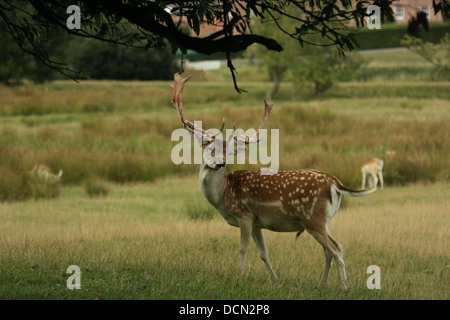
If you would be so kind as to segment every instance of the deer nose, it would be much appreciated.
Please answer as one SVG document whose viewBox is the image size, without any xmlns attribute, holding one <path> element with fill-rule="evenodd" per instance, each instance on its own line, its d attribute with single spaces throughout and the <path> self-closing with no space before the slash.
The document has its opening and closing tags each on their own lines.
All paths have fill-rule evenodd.
<svg viewBox="0 0 450 320">
<path fill-rule="evenodd" d="M 221 162 L 223 163 L 217 163 L 216 165 L 219 167 L 224 167 L 226 164 L 226 162 Z"/>
</svg>

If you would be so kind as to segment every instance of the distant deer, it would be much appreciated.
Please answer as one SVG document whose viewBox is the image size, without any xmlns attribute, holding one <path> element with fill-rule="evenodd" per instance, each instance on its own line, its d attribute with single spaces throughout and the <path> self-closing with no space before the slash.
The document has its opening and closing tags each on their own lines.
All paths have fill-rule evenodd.
<svg viewBox="0 0 450 320">
<path fill-rule="evenodd" d="M 42 164 L 39 164 L 34 167 L 30 172 L 30 174 L 38 178 L 43 181 L 48 182 L 55 183 L 59 182 L 63 174 L 63 170 L 59 170 L 59 173 L 57 174 L 52 173 L 51 169 L 47 166 Z"/>
<path fill-rule="evenodd" d="M 392 160 L 396 154 L 396 150 L 387 150 L 386 153 L 387 157 L 388 155 L 389 160 Z"/>
<path fill-rule="evenodd" d="M 246 150 L 243 146 L 257 142 L 260 130 L 264 127 L 273 106 L 265 103 L 265 111 L 263 120 L 258 130 L 252 137 L 244 139 L 234 134 L 224 141 L 186 119 L 183 109 L 182 96 L 184 85 L 191 77 L 183 78 L 178 74 L 174 74 L 175 83 L 172 87 L 173 105 L 177 110 L 184 127 L 194 135 L 207 153 L 200 167 L 199 178 L 201 190 L 206 199 L 211 203 L 230 225 L 240 228 L 240 256 L 239 275 L 243 276 L 248 245 L 251 236 L 255 242 L 257 249 L 272 278 L 278 279 L 268 259 L 262 228 L 280 232 L 297 232 L 298 236 L 305 230 L 313 236 L 323 247 L 325 255 L 325 268 L 320 287 L 326 286 L 332 260 L 336 262 L 342 289 L 346 292 L 349 288 L 344 263 L 342 246 L 332 237 L 328 230 L 329 223 L 338 211 L 343 195 L 359 197 L 373 193 L 376 189 L 367 191 L 347 189 L 335 176 L 314 170 L 298 170 L 280 171 L 271 175 L 262 175 L 260 171 L 243 170 L 227 173 L 225 168 L 227 156 L 233 156 Z M 224 150 L 219 154 L 213 150 Z"/>
<path fill-rule="evenodd" d="M 384 184 L 382 172 L 384 164 L 383 160 L 376 158 L 372 158 L 372 159 L 363 164 L 361 168 L 362 176 L 362 183 L 361 188 L 364 189 L 366 184 L 366 179 L 370 189 L 371 188 L 375 188 L 379 180 L 380 184 L 382 190 Z"/>
</svg>

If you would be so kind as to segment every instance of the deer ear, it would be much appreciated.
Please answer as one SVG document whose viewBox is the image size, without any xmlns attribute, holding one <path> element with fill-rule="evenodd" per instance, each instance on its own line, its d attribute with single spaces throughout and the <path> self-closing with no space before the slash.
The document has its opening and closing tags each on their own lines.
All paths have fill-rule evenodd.
<svg viewBox="0 0 450 320">
<path fill-rule="evenodd" d="M 230 150 L 227 150 L 227 155 L 230 156 L 235 156 L 244 153 L 249 150 L 245 147 L 245 146 L 237 144 L 233 147 L 235 148 L 230 148 Z"/>
<path fill-rule="evenodd" d="M 215 140 L 213 140 L 207 136 L 203 134 L 204 133 L 198 131 L 194 131 L 193 135 L 197 141 L 200 147 L 204 148 L 213 142 Z"/>
</svg>

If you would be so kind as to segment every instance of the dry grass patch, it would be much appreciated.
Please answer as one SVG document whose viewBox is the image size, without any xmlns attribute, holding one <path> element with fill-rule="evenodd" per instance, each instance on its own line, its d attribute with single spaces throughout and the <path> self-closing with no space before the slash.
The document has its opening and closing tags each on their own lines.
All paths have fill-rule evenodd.
<svg viewBox="0 0 450 320">
<path fill-rule="evenodd" d="M 316 291 L 315 287 L 320 280 L 324 264 L 323 249 L 307 232 L 295 240 L 295 233 L 276 233 L 265 230 L 269 256 L 281 280 L 273 284 L 258 256 L 254 244 L 250 245 L 244 282 L 237 280 L 239 252 L 239 229 L 228 226 L 218 215 L 211 220 L 191 220 L 186 214 L 186 200 L 201 196 L 199 189 L 185 187 L 196 182 L 196 176 L 183 178 L 165 180 L 153 185 L 111 186 L 108 198 L 87 198 L 79 188 L 63 188 L 60 198 L 50 201 L 33 201 L 4 205 L 0 223 L 0 253 L 2 281 L 5 285 L 2 298 L 26 297 L 28 289 L 32 298 L 42 298 L 46 289 L 50 298 L 68 298 L 72 296 L 65 287 L 65 268 L 72 264 L 79 265 L 83 271 L 82 288 L 75 296 L 82 298 L 204 299 L 266 299 L 448 299 L 449 255 L 446 245 L 449 235 L 448 226 L 444 223 L 448 206 L 445 196 L 449 191 L 448 184 L 421 185 L 387 189 L 361 199 L 351 199 L 346 209 L 340 211 L 330 227 L 331 233 L 343 246 L 349 281 L 353 291 L 348 295 L 340 294 L 336 269 L 332 268 L 328 289 Z M 382 290 L 374 291 L 366 288 L 367 267 L 374 264 L 380 266 Z"/>
</svg>

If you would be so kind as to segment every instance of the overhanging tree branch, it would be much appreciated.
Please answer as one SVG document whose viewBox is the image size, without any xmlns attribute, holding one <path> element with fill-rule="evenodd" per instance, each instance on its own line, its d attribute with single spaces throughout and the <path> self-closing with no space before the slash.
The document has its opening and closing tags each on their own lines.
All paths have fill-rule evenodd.
<svg viewBox="0 0 450 320">
<path fill-rule="evenodd" d="M 75 3 L 71 0 L 3 0 L 0 4 L 0 18 L 5 21 L 19 46 L 49 65 L 57 66 L 40 45 L 46 41 L 54 27 L 64 29 L 68 34 L 100 40 L 122 45 L 147 49 L 151 47 L 159 47 L 170 44 L 174 53 L 179 49 L 184 53 L 191 50 L 208 55 L 215 53 L 223 53 L 227 60 L 237 89 L 235 71 L 231 61 L 231 53 L 242 51 L 254 44 L 264 46 L 267 50 L 282 51 L 282 46 L 274 38 L 253 33 L 250 21 L 258 20 L 276 19 L 276 15 L 287 17 L 295 30 L 288 32 L 294 40 L 308 44 L 305 36 L 312 33 L 319 34 L 328 40 L 327 45 L 335 45 L 341 51 L 354 49 L 354 42 L 345 23 L 354 20 L 357 27 L 362 27 L 368 14 L 365 9 L 371 4 L 380 5 L 382 16 L 386 15 L 392 18 L 392 11 L 389 6 L 394 0 L 322 0 L 318 1 L 304 0 L 273 1 L 235 0 L 207 1 L 203 0 L 183 1 L 147 0 L 77 0 L 76 4 L 81 7 L 81 30 L 67 30 L 66 25 L 67 15 L 66 8 Z M 447 18 L 449 9 L 444 0 L 434 0 L 435 11 L 441 11 Z M 218 28 L 211 35 L 200 36 L 201 25 L 213 25 Z M 123 22 L 129 25 L 127 33 L 123 29 Z M 289 12 L 288 8 L 296 8 L 296 13 Z"/>
</svg>

